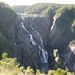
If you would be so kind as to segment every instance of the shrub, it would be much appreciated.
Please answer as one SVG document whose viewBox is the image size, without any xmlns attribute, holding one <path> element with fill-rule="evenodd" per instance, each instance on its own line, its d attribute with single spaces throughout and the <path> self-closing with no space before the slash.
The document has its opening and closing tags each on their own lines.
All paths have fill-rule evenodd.
<svg viewBox="0 0 75 75">
<path fill-rule="evenodd" d="M 18 64 L 16 58 L 7 58 L 8 53 L 7 55 L 7 53 L 3 53 L 2 56 L 2 58 L 4 59 L 0 60 L 0 75 L 2 74 L 3 75 L 11 75 L 9 74 L 13 75 L 17 75 L 21 73 L 22 75 L 23 73 L 21 72 L 24 72 L 20 69 L 19 65 L 20 67 L 19 62 Z"/>
<path fill-rule="evenodd" d="M 8 53 L 7 55 L 7 53 L 3 53 L 2 55 L 3 59 L 1 60 L 0 61 L 0 75 L 11 75 L 9 74 L 13 75 L 73 75 L 75 74 L 67 71 L 65 71 L 59 68 L 56 70 L 50 70 L 49 69 L 48 74 L 45 73 L 40 71 L 41 70 L 36 70 L 36 74 L 35 72 L 29 65 L 26 70 L 23 66 L 20 66 L 19 62 L 18 64 L 16 58 L 7 58 Z"/>
</svg>

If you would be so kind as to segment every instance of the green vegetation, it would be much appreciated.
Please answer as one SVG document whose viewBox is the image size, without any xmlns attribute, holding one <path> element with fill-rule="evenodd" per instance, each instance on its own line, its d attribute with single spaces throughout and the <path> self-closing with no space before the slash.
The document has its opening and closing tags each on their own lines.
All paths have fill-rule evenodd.
<svg viewBox="0 0 75 75">
<path fill-rule="evenodd" d="M 13 35 L 11 34 L 13 30 L 12 29 L 12 27 L 16 25 L 17 15 L 16 12 L 10 6 L 4 3 L 2 3 L 2 2 L 0 3 L 0 49 L 1 51 L 0 52 L 5 52 L 1 50 L 6 50 L 6 51 L 9 50 L 9 52 L 8 53 L 13 53 L 14 47 L 12 41 L 11 41 L 12 38 L 11 37 Z M 10 51 L 10 50 L 12 50 Z M 10 31 L 11 30 L 11 31 Z M 12 52 L 11 51 L 12 51 Z"/>
<path fill-rule="evenodd" d="M 65 70 L 65 71 L 61 69 L 57 69 L 56 71 L 54 70 L 50 70 L 49 69 L 48 74 L 40 71 L 41 70 L 36 70 L 36 74 L 35 72 L 31 67 L 27 67 L 26 70 L 24 67 L 20 66 L 19 62 L 18 64 L 16 58 L 9 58 L 7 57 L 7 53 L 3 53 L 2 56 L 2 58 L 4 59 L 0 60 L 0 75 L 11 75 L 9 74 L 14 75 L 74 75 L 74 73 L 69 72 Z"/>
<path fill-rule="evenodd" d="M 8 58 L 8 54 L 11 54 L 9 56 L 15 56 L 13 54 L 18 54 L 18 55 L 16 55 L 18 57 L 18 59 L 22 56 L 20 55 L 20 57 L 18 57 L 19 56 L 19 54 L 18 54 L 19 50 L 16 50 L 14 49 L 15 48 L 14 43 L 13 43 L 14 41 L 12 40 L 12 37 L 14 35 L 14 37 L 16 37 L 15 34 L 13 33 L 13 31 L 16 31 L 14 30 L 15 29 L 15 25 L 16 25 L 17 20 L 19 19 L 17 18 L 17 13 L 11 8 L 7 4 L 4 4 L 4 3 L 0 3 L 0 55 L 1 55 L 1 53 L 3 53 L 3 52 L 7 52 L 7 53 L 5 53 L 2 55 L 2 60 L 0 60 L 0 75 L 10 75 L 11 74 L 11 75 L 74 75 L 74 73 L 72 73 L 65 70 L 65 71 L 61 69 L 60 68 L 62 68 L 63 60 L 62 59 L 60 59 L 60 57 L 59 57 L 58 65 L 60 67 L 59 69 L 56 70 L 49 70 L 47 74 L 43 72 L 41 72 L 40 70 L 36 70 L 36 74 L 35 71 L 31 68 L 30 67 L 27 67 L 27 69 L 24 68 L 24 67 L 20 66 L 20 64 L 19 63 L 17 63 L 17 59 L 16 58 Z M 41 3 L 35 4 L 30 7 L 27 6 L 27 7 L 26 6 L 22 7 L 24 9 L 20 10 L 20 12 L 24 13 L 24 12 L 29 14 L 39 14 L 39 15 L 49 16 L 49 13 L 53 13 L 53 12 L 56 12 L 56 15 L 61 18 L 58 18 L 57 23 L 55 24 L 60 25 L 58 27 L 60 26 L 61 28 L 65 26 L 69 27 L 69 25 L 72 25 L 70 23 L 72 23 L 73 20 L 75 19 L 74 13 L 75 13 L 75 9 L 74 6 L 69 6 L 67 7 L 66 5 L 64 7 L 61 7 L 61 5 L 60 6 L 58 6 L 56 4 L 48 4 L 48 3 L 43 3 L 41 4 Z M 29 43 L 27 44 L 27 42 L 22 44 L 22 47 L 23 47 L 23 54 L 24 54 L 22 58 L 23 58 L 22 61 L 24 61 L 24 65 L 25 67 L 29 65 L 31 65 L 32 68 L 34 65 L 32 63 L 35 62 L 35 64 L 37 65 L 37 68 L 38 68 L 38 66 L 40 63 L 39 63 L 40 62 L 39 59 L 41 58 L 39 57 L 39 50 L 37 49 L 33 54 L 32 53 L 30 49 L 29 46 L 28 47 Z M 19 8 L 18 7 L 14 9 L 18 12 L 19 10 L 16 9 L 19 9 L 20 7 Z M 70 17 L 67 19 L 67 17 Z M 14 53 L 14 50 L 15 50 L 15 53 Z M 60 9 L 58 9 L 59 7 Z M 56 10 L 58 11 L 56 12 Z M 51 10 L 52 12 L 50 12 Z M 67 32 L 66 30 L 65 32 Z M 16 34 L 17 32 L 15 32 Z M 66 33 L 64 33 L 65 35 Z M 25 7 L 26 7 L 26 10 Z M 24 42 L 25 40 L 23 41 Z M 20 61 L 21 64 L 21 61 Z M 66 19 L 64 20 L 64 19 Z M 22 42 L 22 40 L 21 41 Z M 9 53 L 7 54 L 7 53 Z M 35 60 L 33 61 L 33 60 Z M 63 5 L 62 6 L 63 6 Z M 57 7 L 56 6 L 57 6 Z M 62 16 L 61 15 L 62 15 Z M 61 17 L 60 16 L 61 16 Z M 67 30 L 67 29 L 66 29 Z M 20 35 L 19 35 L 20 36 Z M 75 37 L 74 37 L 75 38 Z M 31 56 L 32 55 L 32 56 Z M 31 58 L 31 59 L 30 58 Z M 33 59 L 32 58 L 33 58 Z M 32 62 L 31 62 L 32 61 Z"/>
<path fill-rule="evenodd" d="M 75 6 L 73 5 L 63 5 L 62 7 L 57 10 L 56 11 L 56 16 L 57 20 L 56 24 L 61 28 L 65 28 L 64 29 L 69 27 L 70 26 L 71 27 L 75 19 Z M 65 21 L 64 19 L 65 17 Z"/>
<path fill-rule="evenodd" d="M 40 14 L 46 9 L 51 6 L 49 5 L 51 4 L 45 3 L 38 3 L 33 5 L 32 5 L 29 11 L 26 12 L 29 14 Z"/>
<path fill-rule="evenodd" d="M 29 14 L 37 14 L 45 16 L 48 16 L 50 12 L 54 10 L 56 7 L 57 9 L 57 5 L 56 4 L 44 3 L 39 3 L 32 5 L 26 13 Z"/>
<path fill-rule="evenodd" d="M 25 6 L 17 5 L 19 6 L 16 5 L 12 7 L 15 11 L 16 9 L 16 12 L 20 13 L 24 13 L 28 11 L 30 7 L 31 6 Z"/>
<path fill-rule="evenodd" d="M 45 15 L 44 16 L 48 15 L 48 13 L 56 7 L 56 4 L 44 3 L 37 3 L 35 4 L 31 5 L 33 6 L 13 6 L 13 7 L 16 11 L 16 12 L 20 13 L 18 12 L 22 13 L 33 14 Z"/>
</svg>

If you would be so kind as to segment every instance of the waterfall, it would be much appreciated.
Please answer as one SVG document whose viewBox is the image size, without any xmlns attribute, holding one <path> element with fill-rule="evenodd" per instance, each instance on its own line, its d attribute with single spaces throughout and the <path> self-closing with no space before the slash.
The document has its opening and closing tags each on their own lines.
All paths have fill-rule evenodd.
<svg viewBox="0 0 75 75">
<path fill-rule="evenodd" d="M 22 21 L 21 23 L 22 27 L 28 34 L 29 32 L 25 27 Z"/>
<path fill-rule="evenodd" d="M 48 63 L 48 55 L 47 51 L 46 51 L 42 48 L 39 46 L 39 48 L 42 52 L 42 57 L 41 58 L 44 63 Z M 39 37 L 42 44 L 43 45 L 44 45 L 43 42 L 42 38 L 38 32 L 36 30 L 36 33 Z"/>
<path fill-rule="evenodd" d="M 30 33 L 25 27 L 23 23 L 24 22 L 21 22 L 22 28 L 28 33 L 29 33 L 30 40 L 34 46 L 35 44 L 36 46 L 36 43 L 33 38 L 32 34 L 30 34 Z"/>
<path fill-rule="evenodd" d="M 25 15 L 26 14 L 21 13 L 17 13 L 17 15 L 19 15 L 24 21 Z"/>
<path fill-rule="evenodd" d="M 33 38 L 32 34 L 29 34 L 30 38 L 30 42 L 31 41 L 33 45 L 37 45 Z"/>
<path fill-rule="evenodd" d="M 21 22 L 22 28 L 28 33 L 29 37 L 30 40 L 33 45 L 36 46 L 37 45 L 41 51 L 42 53 L 41 57 L 41 61 L 44 63 L 48 63 L 48 55 L 47 51 L 46 51 L 38 44 L 36 40 L 34 40 L 33 36 L 25 27 L 23 23 L 24 22 Z M 39 37 L 42 44 L 43 46 L 43 41 L 40 35 L 37 31 L 35 31 L 37 35 L 36 38 L 38 36 Z M 32 30 L 34 30 L 34 29 L 31 25 Z"/>
<path fill-rule="evenodd" d="M 25 16 L 22 14 L 20 14 L 21 17 L 24 21 Z"/>
<path fill-rule="evenodd" d="M 53 18 L 53 25 L 51 26 L 51 30 L 54 28 L 56 19 L 56 14 Z"/>
<path fill-rule="evenodd" d="M 36 37 L 38 37 L 40 42 L 41 42 L 42 46 L 42 47 L 38 44 L 36 40 L 35 40 L 38 46 L 42 53 L 41 58 L 42 62 L 44 63 L 48 63 L 48 55 L 47 50 L 46 52 L 43 46 L 44 44 L 41 36 L 37 31 L 36 29 L 35 34 L 36 32 Z M 32 26 L 32 28 L 33 28 L 33 27 Z"/>
<path fill-rule="evenodd" d="M 46 63 L 48 63 L 48 52 L 43 49 L 39 46 L 39 48 L 42 52 L 42 57 L 41 57 L 43 62 Z"/>
</svg>

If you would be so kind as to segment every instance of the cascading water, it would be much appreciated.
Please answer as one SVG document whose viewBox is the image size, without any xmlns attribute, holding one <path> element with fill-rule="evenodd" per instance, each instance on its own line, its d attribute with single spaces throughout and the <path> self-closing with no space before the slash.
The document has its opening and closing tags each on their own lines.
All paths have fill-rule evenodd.
<svg viewBox="0 0 75 75">
<path fill-rule="evenodd" d="M 29 35 L 30 40 L 34 46 L 35 44 L 36 46 L 36 43 L 33 39 L 32 33 L 31 35 L 30 33 L 25 27 L 22 21 L 21 23 L 22 27 Z"/>
<path fill-rule="evenodd" d="M 39 46 L 39 48 L 42 52 L 42 54 L 41 59 L 43 63 L 48 63 L 48 55 L 47 51 L 46 51 Z"/>
<path fill-rule="evenodd" d="M 28 34 L 29 32 L 25 27 L 22 21 L 21 23 L 22 27 Z"/>
<path fill-rule="evenodd" d="M 30 42 L 31 41 L 33 45 L 37 45 L 33 38 L 32 34 L 29 34 L 30 38 Z"/>
<path fill-rule="evenodd" d="M 17 13 L 17 15 L 19 15 L 24 21 L 25 15 L 26 14 L 21 13 Z"/>
<path fill-rule="evenodd" d="M 41 59 L 42 63 L 48 63 L 48 55 L 47 51 L 46 51 L 38 44 L 36 40 L 34 40 L 33 36 L 26 28 L 23 23 L 24 22 L 21 22 L 22 28 L 28 33 L 29 37 L 29 38 L 31 42 L 34 46 L 38 46 L 38 47 L 41 51 L 42 52 Z M 43 41 L 39 33 L 36 31 L 36 36 L 37 34 L 36 38 L 37 36 L 40 38 L 39 42 L 40 40 L 43 46 Z M 32 30 L 34 31 L 33 27 L 31 25 Z"/>
<path fill-rule="evenodd" d="M 53 25 L 51 26 L 51 30 L 54 28 L 56 19 L 56 14 L 53 18 Z"/>
<path fill-rule="evenodd" d="M 47 63 L 48 63 L 48 55 L 47 51 L 45 51 L 40 45 L 39 48 L 42 52 L 42 58 L 41 56 L 42 62 Z M 39 37 L 42 44 L 43 46 L 43 41 L 39 33 L 36 31 L 36 33 Z"/>
</svg>

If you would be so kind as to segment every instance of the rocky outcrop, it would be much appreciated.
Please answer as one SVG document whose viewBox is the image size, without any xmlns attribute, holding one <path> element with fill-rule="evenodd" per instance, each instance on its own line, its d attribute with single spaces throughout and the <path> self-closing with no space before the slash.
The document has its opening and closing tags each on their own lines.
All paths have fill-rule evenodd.
<svg viewBox="0 0 75 75">
<path fill-rule="evenodd" d="M 52 58 L 52 61 L 49 61 L 49 63 L 53 61 L 54 63 L 53 59 L 54 59 L 53 53 L 53 49 L 58 49 L 59 53 L 59 55 L 63 60 L 64 61 L 63 65 L 64 67 L 62 68 L 66 68 L 66 65 L 69 69 L 70 71 L 69 65 L 70 67 L 70 61 L 71 63 L 70 58 L 71 55 L 69 54 L 72 52 L 70 48 L 68 46 L 71 40 L 72 42 L 73 38 L 73 33 L 74 35 L 73 31 L 74 32 L 72 27 L 72 23 L 73 23 L 75 16 L 74 18 L 74 14 L 70 14 L 75 12 L 72 10 L 75 10 L 75 9 L 68 9 L 68 7 L 65 8 L 64 7 L 61 11 L 61 14 L 59 11 L 54 17 L 54 19 L 53 24 L 50 30 L 50 33 L 47 35 L 49 35 L 49 39 L 48 40 L 47 45 L 50 49 L 51 52 L 49 57 Z"/>
<path fill-rule="evenodd" d="M 48 54 L 44 47 L 43 39 L 42 38 L 39 32 L 31 26 L 28 26 L 28 27 L 24 25 L 23 21 L 20 20 L 19 22 L 21 22 L 17 25 L 19 26 L 16 26 L 16 33 L 17 31 L 16 35 L 16 39 L 15 37 L 16 41 L 17 50 L 15 51 L 16 55 L 16 56 L 21 64 L 26 67 L 30 65 L 31 66 L 35 68 L 40 68 L 41 69 L 43 65 L 44 67 L 45 63 L 47 66 L 48 62 Z"/>
<path fill-rule="evenodd" d="M 0 47 L 2 51 L 1 52 L 1 53 L 6 51 L 9 55 L 14 57 L 16 56 L 18 60 L 21 64 L 21 65 L 26 66 L 24 67 L 31 66 L 35 68 L 33 69 L 38 68 L 42 69 L 43 66 L 43 69 L 45 64 L 48 68 L 48 52 L 45 50 L 44 45 L 44 44 L 43 40 L 46 34 L 47 33 L 42 34 L 45 29 L 47 32 L 47 29 L 49 25 L 49 20 L 45 17 L 34 17 L 29 19 L 31 19 L 30 26 L 27 26 L 29 27 L 26 26 L 30 24 L 29 23 L 28 19 L 26 22 L 26 18 L 24 21 L 20 16 L 17 15 L 15 11 L 14 11 L 8 6 L 9 7 L 5 6 L 4 6 L 0 7 L 1 10 L 0 13 L 1 14 L 0 17 L 2 20 L 0 20 L 1 25 L 0 23 L 1 28 L 0 33 Z M 47 28 L 45 28 L 45 25 L 47 25 Z M 40 24 L 41 22 L 41 28 L 40 26 L 39 22 Z M 28 23 L 28 24 L 26 24 L 27 21 Z"/>
<path fill-rule="evenodd" d="M 27 17 L 23 20 L 25 20 L 24 23 L 25 27 L 29 30 L 31 30 L 31 26 L 32 27 L 39 32 L 39 33 L 42 37 L 43 41 L 45 39 L 48 31 L 48 27 L 50 26 L 50 20 L 46 17 L 41 17 L 39 16 L 35 17 L 31 16 L 33 17 Z"/>
<path fill-rule="evenodd" d="M 66 66 L 69 70 L 74 71 L 75 71 L 75 68 L 73 67 L 75 62 L 73 59 L 75 56 L 74 50 L 72 50 L 72 47 L 69 47 L 69 43 L 74 39 L 74 27 L 72 27 L 72 24 L 75 18 L 75 15 L 73 14 L 75 9 L 71 9 L 67 8 L 62 9 L 61 12 L 57 12 L 56 14 L 56 8 L 52 9 L 53 10 L 48 11 L 48 15 L 46 16 L 39 15 L 35 14 L 31 15 L 24 15 L 26 16 L 19 14 L 17 16 L 17 13 L 7 5 L 3 5 L 3 3 L 0 7 L 0 46 L 1 50 L 0 53 L 6 51 L 10 56 L 17 57 L 18 61 L 25 67 L 30 66 L 34 68 L 34 69 L 38 68 L 42 70 L 46 70 L 50 68 L 51 69 L 55 69 L 59 67 L 58 61 L 55 61 L 56 56 L 55 58 L 53 54 L 53 53 L 55 49 L 58 49 L 58 52 L 59 56 L 63 61 L 64 62 L 62 68 L 64 68 L 65 70 Z"/>
<path fill-rule="evenodd" d="M 15 11 L 8 6 L 7 4 L 1 3 L 0 4 L 0 51 L 1 49 L 3 53 L 4 51 L 8 52 L 11 57 L 12 55 L 13 57 L 15 48 L 14 41 L 14 37 L 15 31 L 14 33 L 15 29 L 14 31 L 17 19 L 17 15 Z"/>
</svg>

